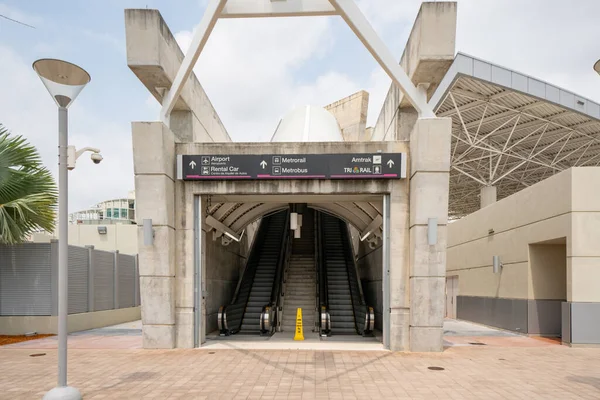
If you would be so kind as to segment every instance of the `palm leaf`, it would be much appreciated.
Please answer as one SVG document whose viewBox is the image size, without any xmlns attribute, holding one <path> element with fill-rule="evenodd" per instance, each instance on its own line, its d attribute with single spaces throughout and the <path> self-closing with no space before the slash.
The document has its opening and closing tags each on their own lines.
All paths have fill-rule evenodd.
<svg viewBox="0 0 600 400">
<path fill-rule="evenodd" d="M 42 164 L 40 156 L 35 147 L 29 144 L 26 139 L 21 136 L 11 136 L 5 128 L 0 124 L 0 243 L 11 244 L 22 242 L 33 231 L 42 229 L 53 233 L 56 213 L 57 197 L 56 186 L 51 174 Z"/>
</svg>

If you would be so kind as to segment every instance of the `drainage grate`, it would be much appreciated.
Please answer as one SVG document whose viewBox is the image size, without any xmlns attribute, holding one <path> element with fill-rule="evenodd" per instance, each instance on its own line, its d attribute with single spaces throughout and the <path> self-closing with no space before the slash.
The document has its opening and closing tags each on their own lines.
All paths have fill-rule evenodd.
<svg viewBox="0 0 600 400">
<path fill-rule="evenodd" d="M 446 369 L 442 367 L 433 366 L 428 367 L 429 370 L 438 371 L 442 371 Z"/>
<path fill-rule="evenodd" d="M 483 346 L 487 345 L 485 343 L 473 342 L 469 342 L 470 345 L 476 345 Z"/>
<path fill-rule="evenodd" d="M 209 354 L 215 354 L 215 352 L 209 352 Z"/>
<path fill-rule="evenodd" d="M 37 357 L 44 356 L 47 354 L 45 353 L 36 353 L 34 354 L 30 354 L 30 357 Z"/>
</svg>

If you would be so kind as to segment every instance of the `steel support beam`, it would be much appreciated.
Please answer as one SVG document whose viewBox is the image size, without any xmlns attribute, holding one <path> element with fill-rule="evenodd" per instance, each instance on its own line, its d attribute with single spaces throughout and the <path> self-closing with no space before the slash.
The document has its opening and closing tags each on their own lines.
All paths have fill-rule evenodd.
<svg viewBox="0 0 600 400">
<path fill-rule="evenodd" d="M 228 0 L 221 14 L 221 18 L 254 18 L 277 17 L 308 16 L 327 16 L 338 15 L 338 13 L 328 0 L 290 0 L 284 1 L 262 0 L 257 1 L 239 0 Z"/>
<path fill-rule="evenodd" d="M 161 114 L 161 120 L 168 126 L 170 126 L 170 115 L 182 91 L 185 84 L 188 80 L 199 57 L 227 1 L 228 0 L 210 0 L 204 15 L 195 33 L 189 49 L 180 67 L 173 83 L 163 99 Z"/>
<path fill-rule="evenodd" d="M 406 97 L 411 104 L 417 111 L 420 118 L 436 118 L 432 108 L 427 102 L 426 97 L 421 94 L 402 68 L 395 59 L 353 0 L 330 0 L 331 3 L 363 44 Z"/>
</svg>

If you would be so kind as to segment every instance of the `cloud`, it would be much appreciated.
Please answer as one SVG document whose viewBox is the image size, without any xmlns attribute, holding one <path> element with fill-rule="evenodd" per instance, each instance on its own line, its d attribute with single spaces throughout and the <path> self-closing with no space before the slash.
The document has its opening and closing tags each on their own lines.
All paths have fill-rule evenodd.
<svg viewBox="0 0 600 400">
<path fill-rule="evenodd" d="M 334 42 L 330 18 L 285 18 L 283 19 L 251 20 L 220 20 L 195 68 L 195 72 L 234 140 L 241 141 L 264 140 L 271 136 L 280 118 L 289 111 L 290 107 L 299 96 L 298 92 L 300 88 L 306 88 L 299 79 L 302 69 L 310 62 L 315 62 L 326 56 Z M 175 35 L 178 42 L 185 52 L 188 48 L 192 38 L 192 31 L 182 31 Z"/>
<path fill-rule="evenodd" d="M 571 3 L 560 0 L 458 0 L 457 38 L 456 49 L 474 56 L 541 79 L 600 102 L 600 81 L 591 66 L 600 56 L 598 49 L 600 2 L 596 0 L 581 0 Z M 405 43 L 422 1 L 412 0 L 391 2 L 386 0 L 359 0 L 358 4 L 388 45 L 393 48 L 399 40 Z"/>
<path fill-rule="evenodd" d="M 102 33 L 92 31 L 87 29 L 83 29 L 83 34 L 87 37 L 93 40 L 106 45 L 112 48 L 116 51 L 125 55 L 126 49 L 125 41 L 121 40 L 114 36 L 106 32 L 100 32 Z"/>
<path fill-rule="evenodd" d="M 600 34 L 600 25 L 597 20 L 600 13 L 600 3 L 596 0 L 582 0 L 572 3 L 556 0 L 536 0 L 522 1 L 518 0 L 488 1 L 463 0 L 459 2 L 457 37 L 457 49 L 466 53 L 549 82 L 600 102 L 600 79 L 592 68 L 593 64 L 600 56 L 598 41 Z"/>
<path fill-rule="evenodd" d="M 133 172 L 131 148 L 131 135 L 127 125 L 123 126 L 112 122 L 104 116 L 95 114 L 84 106 L 85 101 L 79 100 L 69 110 L 69 143 L 79 148 L 90 146 L 99 147 L 105 159 L 101 165 L 93 165 L 86 154 L 77 161 L 77 168 L 69 173 L 69 211 L 74 211 L 85 208 L 104 199 L 126 196 L 128 190 L 133 187 Z M 58 142 L 56 105 L 31 67 L 31 63 L 23 59 L 10 47 L 0 45 L 0 85 L 5 95 L 0 96 L 0 122 L 14 134 L 23 135 L 38 149 L 45 164 L 57 180 L 57 148 Z M 85 89 L 80 97 L 85 97 Z"/>
<path fill-rule="evenodd" d="M 43 19 L 39 16 L 34 15 L 27 13 L 21 11 L 16 8 L 0 3 L 0 15 L 7 17 L 16 21 L 38 28 L 43 24 Z"/>
</svg>

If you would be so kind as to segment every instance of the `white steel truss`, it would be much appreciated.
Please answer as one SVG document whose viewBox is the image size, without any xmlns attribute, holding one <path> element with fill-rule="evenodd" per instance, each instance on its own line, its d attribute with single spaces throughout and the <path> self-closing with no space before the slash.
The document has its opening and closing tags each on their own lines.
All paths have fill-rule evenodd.
<svg viewBox="0 0 600 400">
<path fill-rule="evenodd" d="M 419 90 L 415 86 L 380 38 L 353 0 L 210 0 L 201 21 L 196 30 L 192 42 L 173 83 L 163 98 L 161 113 L 161 120 L 169 127 L 170 115 L 184 87 L 192 73 L 193 69 L 211 34 L 219 18 L 239 18 L 309 16 L 324 16 L 339 15 L 344 20 L 363 44 L 403 93 L 422 118 L 435 118 L 432 108 L 427 102 L 426 96 Z"/>
<path fill-rule="evenodd" d="M 499 200 L 571 167 L 586 166 L 600 166 L 600 120 L 547 101 L 468 76 L 459 76 L 435 111 L 438 117 L 449 117 L 453 118 L 452 139 L 452 167 L 450 179 L 450 213 L 452 218 L 459 218 L 480 208 L 479 194 L 483 186 L 496 186 Z"/>
</svg>

